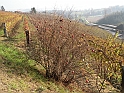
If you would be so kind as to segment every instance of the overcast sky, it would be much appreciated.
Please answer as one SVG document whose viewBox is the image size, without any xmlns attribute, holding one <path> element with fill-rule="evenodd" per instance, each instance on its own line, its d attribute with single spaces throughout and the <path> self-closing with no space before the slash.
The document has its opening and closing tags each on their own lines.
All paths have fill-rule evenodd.
<svg viewBox="0 0 124 93">
<path fill-rule="evenodd" d="M 111 6 L 120 5 L 124 5 L 123 1 L 124 3 L 124 1 L 120 0 L 0 0 L 0 6 L 4 6 L 4 8 L 8 11 L 12 11 L 20 9 L 31 9 L 32 7 L 36 7 L 34 8 L 43 10 L 47 9 L 45 10 L 56 9 L 68 9 L 72 8 L 74 10 L 80 10 L 89 9 L 94 8 L 92 9 L 101 8 L 105 8 Z"/>
</svg>

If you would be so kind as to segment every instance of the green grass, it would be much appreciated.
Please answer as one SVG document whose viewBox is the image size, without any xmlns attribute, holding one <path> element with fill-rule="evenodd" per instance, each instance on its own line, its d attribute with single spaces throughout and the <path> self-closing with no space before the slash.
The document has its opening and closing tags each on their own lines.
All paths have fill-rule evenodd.
<svg viewBox="0 0 124 93">
<path fill-rule="evenodd" d="M 23 27 L 23 19 L 22 22 L 21 21 L 20 26 L 18 30 L 17 29 L 17 34 L 15 35 L 15 39 L 16 38 L 20 41 L 24 40 L 25 39 L 25 35 Z"/>
<path fill-rule="evenodd" d="M 4 64 L 9 68 L 13 69 L 13 71 L 17 74 L 22 74 L 26 73 L 27 70 L 31 70 L 32 72 L 30 72 L 30 74 L 34 72 L 33 71 L 36 71 L 34 67 L 35 63 L 36 65 L 35 61 L 28 59 L 26 55 L 24 55 L 26 54 L 22 52 L 15 48 L 14 46 L 3 43 L 0 43 L 0 54 L 4 59 Z"/>
<path fill-rule="evenodd" d="M 3 30 L 4 29 L 0 28 L 0 35 L 3 35 Z"/>
</svg>

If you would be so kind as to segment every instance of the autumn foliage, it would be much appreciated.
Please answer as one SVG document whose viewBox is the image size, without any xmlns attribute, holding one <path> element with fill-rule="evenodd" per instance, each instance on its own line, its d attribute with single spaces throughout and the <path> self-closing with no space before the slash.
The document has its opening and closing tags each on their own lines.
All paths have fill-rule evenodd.
<svg viewBox="0 0 124 93">
<path fill-rule="evenodd" d="M 21 22 L 22 16 L 23 15 L 11 12 L 0 11 L 0 26 L 3 27 L 2 24 L 5 23 L 5 25 L 7 32 L 9 35 L 10 37 L 12 33 L 13 35 L 14 33 L 14 29 L 16 29 L 18 27 L 20 20 Z"/>
</svg>

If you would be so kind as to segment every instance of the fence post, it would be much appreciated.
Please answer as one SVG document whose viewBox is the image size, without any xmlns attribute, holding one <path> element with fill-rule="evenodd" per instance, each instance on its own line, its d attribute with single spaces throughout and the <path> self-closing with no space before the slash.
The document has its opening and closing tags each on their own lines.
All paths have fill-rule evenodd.
<svg viewBox="0 0 124 93">
<path fill-rule="evenodd" d="M 3 23 L 3 24 L 4 36 L 7 37 L 8 37 L 7 31 L 6 28 L 6 23 Z"/>
<path fill-rule="evenodd" d="M 29 45 L 29 31 L 27 29 L 25 32 L 26 35 L 27 45 Z"/>
</svg>

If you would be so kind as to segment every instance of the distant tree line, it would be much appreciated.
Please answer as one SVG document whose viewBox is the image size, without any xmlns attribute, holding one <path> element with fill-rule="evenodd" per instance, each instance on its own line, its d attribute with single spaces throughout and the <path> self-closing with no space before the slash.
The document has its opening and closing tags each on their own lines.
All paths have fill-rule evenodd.
<svg viewBox="0 0 124 93">
<path fill-rule="evenodd" d="M 108 24 L 115 25 L 124 24 L 124 12 L 115 12 L 117 13 L 113 13 L 109 15 L 107 15 L 103 18 L 98 21 L 97 23 L 100 24 Z"/>
</svg>

